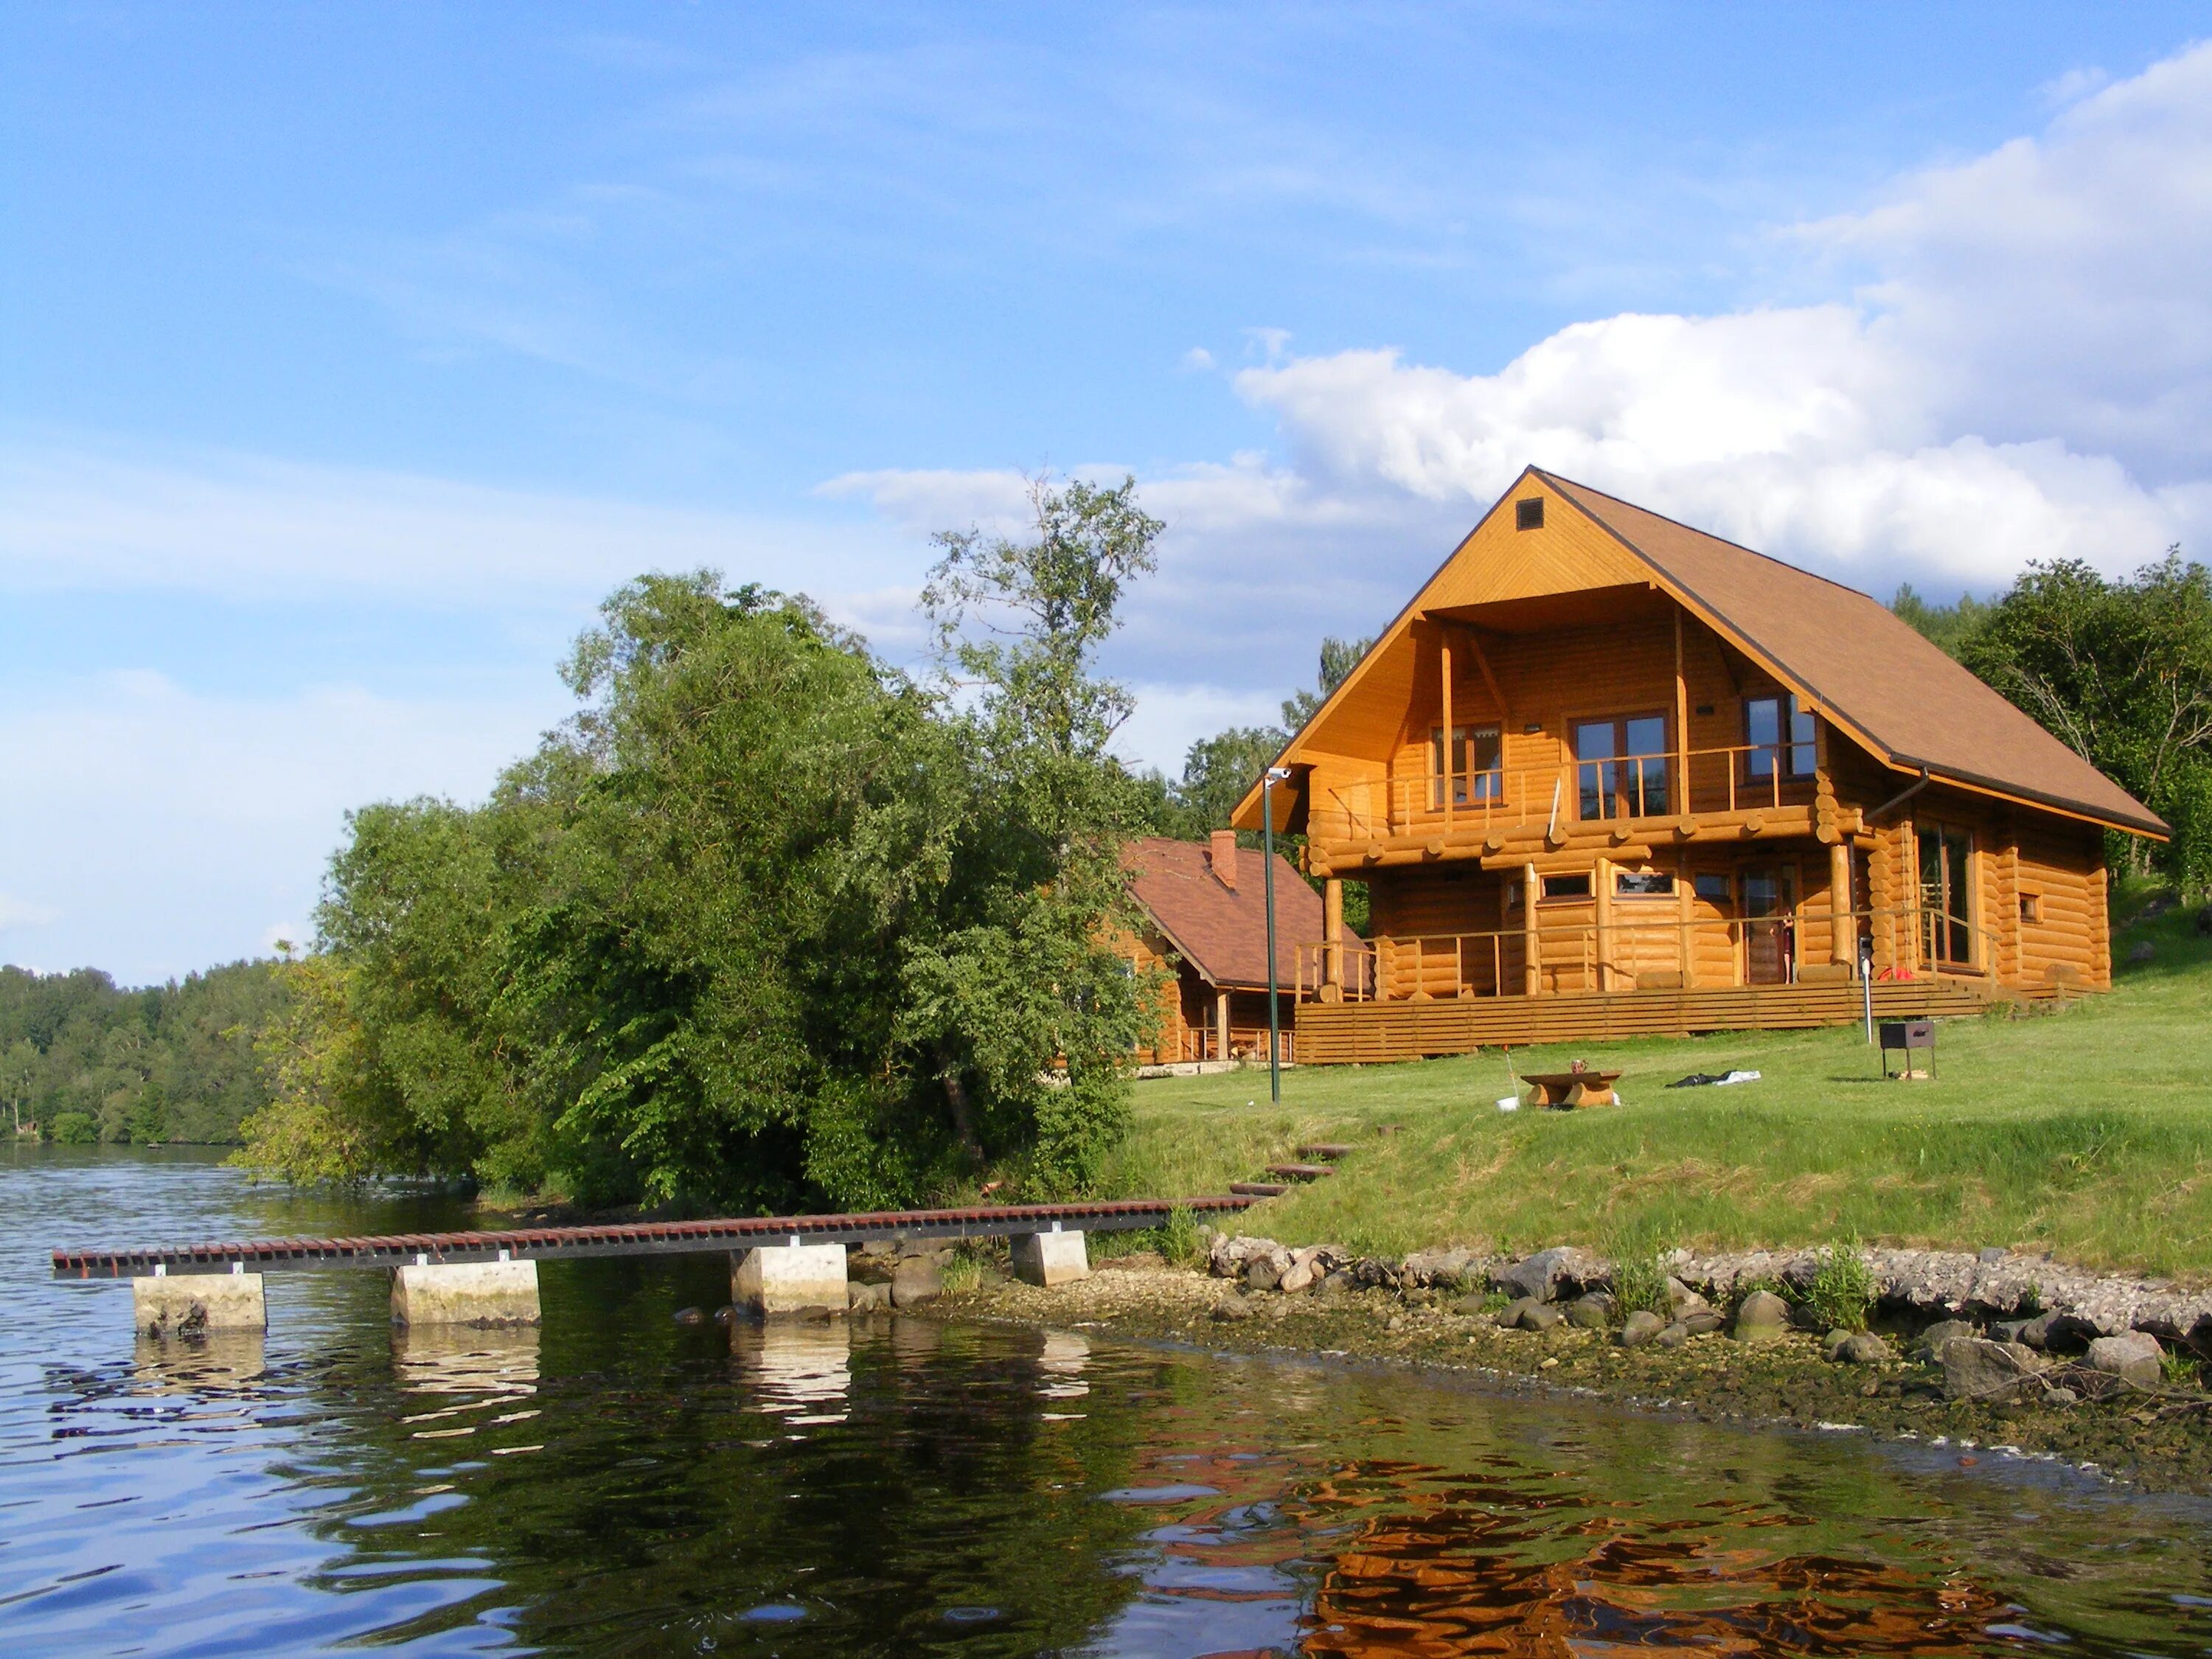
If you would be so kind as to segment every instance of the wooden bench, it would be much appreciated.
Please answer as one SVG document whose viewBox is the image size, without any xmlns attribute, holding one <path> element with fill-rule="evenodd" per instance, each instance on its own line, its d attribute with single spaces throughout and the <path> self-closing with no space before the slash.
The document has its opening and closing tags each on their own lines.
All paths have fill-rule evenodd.
<svg viewBox="0 0 2212 1659">
<path fill-rule="evenodd" d="M 1619 1072 L 1584 1071 L 1541 1074 L 1523 1074 L 1522 1080 L 1532 1086 L 1534 1092 L 1532 1103 L 1539 1107 L 1568 1109 L 1615 1104 L 1614 1085 L 1622 1073 Z"/>
</svg>

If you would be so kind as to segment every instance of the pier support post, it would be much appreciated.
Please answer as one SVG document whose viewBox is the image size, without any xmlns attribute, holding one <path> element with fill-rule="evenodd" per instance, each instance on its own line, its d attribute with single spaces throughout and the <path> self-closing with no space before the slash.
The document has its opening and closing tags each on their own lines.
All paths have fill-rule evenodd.
<svg viewBox="0 0 2212 1659">
<path fill-rule="evenodd" d="M 790 1243 L 731 1252 L 731 1297 L 733 1304 L 763 1314 L 788 1313 L 820 1306 L 842 1314 L 848 1304 L 846 1245 L 841 1243 L 804 1245 L 794 1237 Z"/>
<path fill-rule="evenodd" d="M 465 1325 L 480 1327 L 535 1326 L 541 1322 L 537 1262 L 528 1260 L 400 1267 L 395 1271 L 390 1301 L 392 1322 L 406 1327 Z"/>
<path fill-rule="evenodd" d="M 1011 1241 L 1013 1268 L 1017 1276 L 1027 1283 L 1048 1289 L 1089 1277 L 1085 1237 L 1080 1231 L 1055 1231 L 1014 1236 Z"/>
<path fill-rule="evenodd" d="M 229 1273 L 166 1275 L 133 1279 L 134 1322 L 139 1334 L 157 1340 L 176 1337 L 194 1338 L 213 1332 L 265 1331 L 266 1318 L 263 1278 L 259 1273 L 235 1272 Z"/>
</svg>

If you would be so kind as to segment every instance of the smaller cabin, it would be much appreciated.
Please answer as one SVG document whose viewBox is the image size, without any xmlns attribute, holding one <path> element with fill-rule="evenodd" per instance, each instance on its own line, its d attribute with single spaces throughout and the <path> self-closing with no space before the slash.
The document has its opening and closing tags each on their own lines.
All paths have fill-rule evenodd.
<svg viewBox="0 0 2212 1659">
<path fill-rule="evenodd" d="M 1136 1056 L 1141 1065 L 1266 1058 L 1269 1021 L 1265 854 L 1238 847 L 1235 831 L 1221 830 L 1204 844 L 1154 836 L 1131 842 L 1123 851 L 1144 925 L 1119 946 L 1137 973 L 1159 964 L 1175 976 L 1163 1000 L 1157 1032 Z M 1289 860 L 1279 854 L 1273 862 L 1281 1059 L 1294 1060 L 1292 1023 L 1297 941 L 1319 937 L 1324 925 L 1323 901 Z"/>
</svg>

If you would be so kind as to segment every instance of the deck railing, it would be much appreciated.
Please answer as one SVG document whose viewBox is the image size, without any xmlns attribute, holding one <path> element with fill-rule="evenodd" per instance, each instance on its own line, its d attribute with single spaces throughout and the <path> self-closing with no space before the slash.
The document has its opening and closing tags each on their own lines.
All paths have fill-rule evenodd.
<svg viewBox="0 0 2212 1659">
<path fill-rule="evenodd" d="M 1267 1058 L 1268 1034 L 1267 1027 L 1231 1026 L 1227 1053 L 1222 1051 L 1217 1028 L 1190 1026 L 1183 1030 L 1178 1044 L 1171 1049 L 1158 1046 L 1152 1050 L 1159 1061 L 1209 1061 L 1224 1059 L 1253 1058 L 1263 1060 Z M 1291 986 L 1281 987 L 1282 1018 L 1279 1054 L 1283 1064 L 1295 1064 L 1295 1042 L 1291 1015 L 1297 997 Z"/>
<path fill-rule="evenodd" d="M 1359 840 L 1461 829 L 1479 833 L 1540 824 L 1667 819 L 1690 813 L 1733 813 L 1810 804 L 1817 789 L 1813 776 L 1788 775 L 1787 764 L 1802 743 L 1733 745 L 1667 754 L 1575 760 L 1540 766 L 1382 779 L 1337 787 L 1309 810 L 1309 832 L 1323 840 Z"/>
<path fill-rule="evenodd" d="M 1825 908 L 1802 907 L 1791 913 L 1760 917 L 1691 917 L 1655 914 L 1667 900 L 1622 898 L 1619 914 L 1607 921 L 1365 939 L 1348 935 L 1339 943 L 1304 943 L 1297 947 L 1296 997 L 1317 996 L 1327 984 L 1345 1002 L 1527 994 L 1532 953 L 1538 993 L 1567 989 L 1630 989 L 1661 978 L 1677 985 L 1796 982 L 1802 967 L 1832 964 L 1836 915 Z M 1845 920 L 1847 949 L 1855 958 L 1859 939 L 1871 938 L 1877 963 L 1917 968 L 1920 909 L 1886 908 L 1852 910 Z M 1717 934 L 1732 964 L 1727 981 L 1699 978 L 1699 959 L 1711 962 Z M 1330 973 L 1332 954 L 1341 963 L 1338 972 Z"/>
</svg>

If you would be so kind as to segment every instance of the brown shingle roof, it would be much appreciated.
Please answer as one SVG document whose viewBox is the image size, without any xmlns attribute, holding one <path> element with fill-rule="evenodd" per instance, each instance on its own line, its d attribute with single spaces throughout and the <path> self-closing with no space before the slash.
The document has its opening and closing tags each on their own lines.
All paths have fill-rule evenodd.
<svg viewBox="0 0 2212 1659">
<path fill-rule="evenodd" d="M 1553 474 L 1530 469 L 1656 568 L 1696 606 L 1764 657 L 1776 671 L 1893 763 L 2079 812 L 2100 822 L 2164 835 L 2165 823 L 2045 729 L 1871 597 Z"/>
<path fill-rule="evenodd" d="M 1124 862 L 1134 873 L 1133 894 L 1186 962 L 1215 986 L 1264 989 L 1267 980 L 1263 854 L 1249 848 L 1239 852 L 1237 888 L 1225 886 L 1212 872 L 1206 845 L 1156 836 L 1130 842 L 1124 849 Z M 1322 901 L 1288 860 L 1279 854 L 1275 861 L 1278 985 L 1286 989 L 1297 983 L 1297 945 L 1322 938 Z"/>
</svg>

